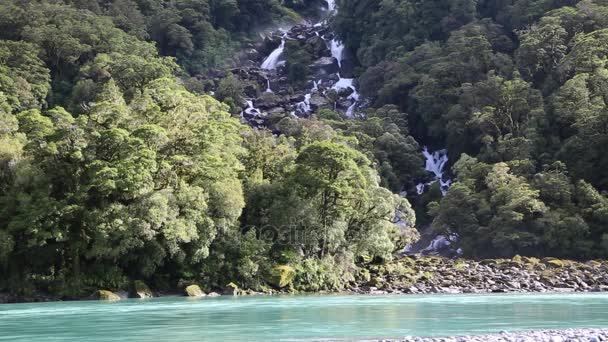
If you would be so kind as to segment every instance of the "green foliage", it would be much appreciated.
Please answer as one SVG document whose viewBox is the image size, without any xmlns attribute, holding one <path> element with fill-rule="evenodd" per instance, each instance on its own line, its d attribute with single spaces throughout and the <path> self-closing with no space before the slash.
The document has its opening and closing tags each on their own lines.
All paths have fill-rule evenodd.
<svg viewBox="0 0 608 342">
<path fill-rule="evenodd" d="M 241 111 L 242 106 L 245 101 L 244 96 L 244 84 L 239 80 L 232 74 L 229 74 L 226 78 L 222 79 L 216 92 L 215 97 L 220 101 L 229 105 L 233 114 L 235 114 Z"/>
<path fill-rule="evenodd" d="M 446 230 L 458 233 L 465 250 L 475 257 L 502 256 L 510 256 L 520 254 L 542 256 L 548 254 L 572 258 L 577 257 L 581 258 L 602 257 L 606 255 L 601 245 L 601 236 L 606 232 L 594 224 L 598 221 L 586 215 L 588 211 L 580 196 L 586 196 L 575 192 L 579 186 L 582 192 L 590 191 L 599 209 L 607 199 L 586 183 L 574 185 L 564 169 L 564 165 L 558 163 L 542 172 L 533 175 L 519 176 L 504 163 L 490 164 L 481 163 L 465 154 L 456 164 L 457 181 L 448 194 L 432 211 L 434 216 L 433 227 L 438 230 Z"/>
<path fill-rule="evenodd" d="M 605 230 L 597 225 L 602 216 L 589 216 L 583 198 L 592 197 L 594 205 L 601 209 L 606 198 L 608 164 L 602 147 L 606 145 L 606 37 L 608 8 L 605 1 L 451 1 L 338 1 L 341 9 L 332 24 L 347 48 L 356 55 L 362 71 L 359 81 L 361 94 L 372 102 L 371 113 L 387 105 L 397 106 L 391 121 L 406 120 L 409 133 L 419 141 L 431 142 L 435 146 L 447 146 L 457 179 L 445 198 L 426 193 L 414 202 L 420 222 L 427 221 L 424 211 L 428 205 L 433 228 L 439 231 L 458 233 L 464 252 L 476 257 L 512 256 L 516 253 L 541 256 L 550 255 L 577 258 L 606 257 L 608 253 L 603 242 Z M 384 183 L 395 190 L 394 184 L 407 184 L 407 180 L 398 176 L 411 174 L 420 179 L 411 166 L 395 172 L 395 162 L 376 153 Z M 341 134 L 347 125 L 332 117 L 327 117 Z M 354 135 L 363 146 L 371 140 L 363 138 L 359 126 Z"/>
<path fill-rule="evenodd" d="M 313 61 L 313 57 L 312 53 L 306 50 L 305 47 L 296 42 L 288 41 L 285 48 L 285 59 L 286 63 L 285 66 L 287 75 L 290 82 L 297 85 L 307 81 L 308 71 L 308 67 Z"/>
</svg>

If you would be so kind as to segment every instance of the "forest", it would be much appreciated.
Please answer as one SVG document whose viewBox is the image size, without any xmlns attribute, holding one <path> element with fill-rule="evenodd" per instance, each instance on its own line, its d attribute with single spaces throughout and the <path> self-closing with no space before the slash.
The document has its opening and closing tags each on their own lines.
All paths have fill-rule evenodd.
<svg viewBox="0 0 608 342">
<path fill-rule="evenodd" d="M 418 239 L 417 227 L 428 227 L 438 233 L 457 234 L 465 257 L 478 259 L 519 255 L 585 260 L 608 257 L 608 158 L 602 149 L 608 142 L 608 0 L 337 0 L 340 11 L 328 22 L 355 61 L 353 73 L 366 104 L 365 115 L 350 120 L 333 109 L 319 109 L 308 119 L 284 118 L 272 130 L 253 127 L 239 120 L 246 85 L 231 76 L 223 78 L 216 93 L 207 92 L 204 74 L 233 67 L 233 56 L 266 28 L 299 21 L 325 2 L 313 0 L 44 0 L 34 1 L 0 0 L 0 290 L 25 296 L 41 291 L 67 298 L 81 298 L 95 290 L 128 288 L 134 280 L 144 280 L 159 291 L 170 291 L 180 283 L 199 282 L 206 292 L 231 284 L 260 291 L 282 287 L 286 271 L 293 291 L 339 290 L 364 273 L 365 265 L 389 261 Z M 420 150 L 425 146 L 448 149 L 454 181 L 444 197 L 436 184 L 424 195 L 403 197 L 399 194 L 427 176 Z M 308 55 L 297 51 L 286 55 L 290 81 L 298 84 Z"/>
</svg>

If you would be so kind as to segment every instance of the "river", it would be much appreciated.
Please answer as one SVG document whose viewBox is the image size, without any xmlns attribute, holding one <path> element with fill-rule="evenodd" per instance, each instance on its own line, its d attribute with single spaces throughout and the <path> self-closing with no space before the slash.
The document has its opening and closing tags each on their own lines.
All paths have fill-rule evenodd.
<svg viewBox="0 0 608 342">
<path fill-rule="evenodd" d="M 277 341 L 294 340 L 396 338 L 404 336 L 441 336 L 541 329 L 590 328 L 608 326 L 608 294 L 544 294 L 512 295 L 350 296 L 346 295 L 233 297 L 193 300 L 179 297 L 144 300 L 127 300 L 116 302 L 99 302 L 89 301 L 0 305 L 0 341 L 213 341 Z"/>
</svg>

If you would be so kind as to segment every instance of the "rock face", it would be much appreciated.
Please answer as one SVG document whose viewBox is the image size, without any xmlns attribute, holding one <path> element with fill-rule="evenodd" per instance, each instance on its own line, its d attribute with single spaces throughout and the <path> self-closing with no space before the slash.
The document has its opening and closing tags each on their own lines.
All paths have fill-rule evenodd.
<svg viewBox="0 0 608 342">
<path fill-rule="evenodd" d="M 278 288 L 283 288 L 287 286 L 292 283 L 292 282 L 295 277 L 296 273 L 293 267 L 285 265 L 276 266 L 272 271 L 270 278 L 268 281 L 270 284 Z"/>
<path fill-rule="evenodd" d="M 133 284 L 132 298 L 139 298 L 141 299 L 150 298 L 154 297 L 153 293 L 149 287 L 142 281 L 140 280 L 136 280 Z"/>
<path fill-rule="evenodd" d="M 341 112 L 350 117 L 364 103 L 358 101 L 359 97 L 354 91 L 356 87 L 335 88 L 343 76 L 352 81 L 355 77 L 353 61 L 357 60 L 347 51 L 330 30 L 328 21 L 324 20 L 316 24 L 307 24 L 297 25 L 286 31 L 275 32 L 261 42 L 248 44 L 233 59 L 240 62 L 230 72 L 242 82 L 247 102 L 242 104 L 241 119 L 252 126 L 268 128 L 276 132 L 281 131 L 277 125 L 282 119 L 289 117 L 307 118 L 318 109 L 325 108 Z M 286 65 L 285 57 L 292 49 L 300 49 L 312 58 L 306 58 L 300 66 L 296 60 L 296 67 Z M 206 91 L 217 91 L 221 78 L 221 71 L 208 73 L 205 77 L 207 86 Z M 273 63 L 271 68 L 266 62 L 271 55 Z"/>
<path fill-rule="evenodd" d="M 203 297 L 207 295 L 201 290 L 201 288 L 197 285 L 191 285 L 185 288 L 185 292 L 186 296 L 191 297 Z"/>
<path fill-rule="evenodd" d="M 352 286 L 351 291 L 358 293 L 393 293 L 397 294 L 414 293 L 418 294 L 433 293 L 450 293 L 559 292 L 598 292 L 608 291 L 608 261 L 600 261 L 578 262 L 548 258 L 543 260 L 517 256 L 512 259 L 493 259 L 477 261 L 460 259 L 454 260 L 438 257 L 426 257 L 414 255 L 382 265 L 375 265 L 368 268 L 369 276 L 362 277 Z"/>
<path fill-rule="evenodd" d="M 110 291 L 106 290 L 100 290 L 93 294 L 94 298 L 99 300 L 110 301 L 117 301 L 121 299 L 118 295 Z"/>
</svg>

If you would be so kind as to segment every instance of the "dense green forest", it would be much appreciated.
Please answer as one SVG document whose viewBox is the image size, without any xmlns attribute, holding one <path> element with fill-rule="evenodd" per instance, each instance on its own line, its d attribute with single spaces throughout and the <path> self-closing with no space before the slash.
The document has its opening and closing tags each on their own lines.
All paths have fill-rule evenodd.
<svg viewBox="0 0 608 342">
<path fill-rule="evenodd" d="M 332 25 L 360 63 L 360 90 L 377 107 L 392 103 L 405 113 L 412 133 L 416 138 L 436 147 L 447 147 L 454 164 L 455 183 L 446 197 L 428 204 L 434 230 L 459 233 L 465 254 L 477 257 L 524 255 L 549 255 L 583 259 L 608 256 L 608 202 L 606 196 L 608 173 L 605 147 L 608 140 L 607 84 L 608 38 L 608 1 L 517 0 L 505 1 L 486 0 L 402 1 L 338 0 L 340 10 Z"/>
<path fill-rule="evenodd" d="M 478 258 L 521 255 L 584 259 L 608 257 L 608 160 L 602 148 L 608 143 L 608 1 L 510 0 L 337 0 L 340 10 L 330 24 L 356 62 L 359 89 L 369 105 L 364 118 L 349 120 L 333 110 L 321 109 L 310 119 L 282 118 L 273 130 L 253 129 L 235 116 L 245 88 L 232 75 L 223 80 L 214 98 L 202 91 L 207 70 L 226 68 L 239 48 L 255 39 L 260 30 L 300 19 L 323 1 L 231 0 L 54 0 L 34 1 L 0 0 L 0 290 L 25 295 L 41 290 L 69 298 L 80 297 L 100 288 L 124 289 L 139 278 L 160 290 L 172 290 L 178 282 L 198 281 L 207 292 L 230 283 L 257 290 L 285 286 L 276 281 L 276 272 L 292 273 L 295 291 L 338 290 L 360 274 L 356 265 L 386 261 L 418 238 L 414 223 L 429 225 L 439 233 L 457 233 L 466 256 Z M 425 177 L 420 141 L 434 148 L 448 148 L 456 182 L 444 198 L 436 187 L 424 195 L 405 199 L 396 194 Z M 295 84 L 307 55 L 287 53 L 287 67 Z M 397 215 L 410 229 L 396 226 Z"/>
<path fill-rule="evenodd" d="M 159 290 L 172 289 L 179 280 L 199 280 L 207 291 L 235 282 L 242 287 L 260 289 L 272 280 L 275 265 L 289 264 L 297 270 L 296 285 L 302 290 L 336 289 L 353 276 L 353 262 L 359 259 L 386 259 L 416 236 L 406 236 L 392 223 L 396 210 L 413 225 L 413 212 L 408 202 L 380 186 L 370 158 L 353 148 L 351 141 L 320 122 L 304 125 L 290 136 L 274 137 L 270 132 L 252 129 L 227 113 L 228 107 L 209 96 L 191 93 L 182 86 L 185 71 L 197 62 L 210 67 L 214 62 L 204 58 L 186 57 L 185 51 L 212 56 L 230 40 L 223 32 L 244 31 L 269 19 L 273 7 L 290 13 L 274 1 L 147 1 L 83 2 L 79 3 L 2 1 L 0 9 L 0 124 L 0 270 L 0 288 L 25 295 L 41 289 L 70 298 L 98 288 L 126 288 L 132 279 L 144 279 Z M 186 29 L 178 24 L 158 27 L 158 22 L 171 23 L 163 17 L 182 16 L 181 22 L 190 22 L 195 13 L 198 21 Z M 225 27 L 224 16 L 244 27 Z M 229 6 L 238 6 L 239 19 L 235 20 Z M 163 54 L 165 47 L 176 53 L 177 59 Z M 199 42 L 191 44 L 179 39 L 190 36 Z"/>
</svg>

